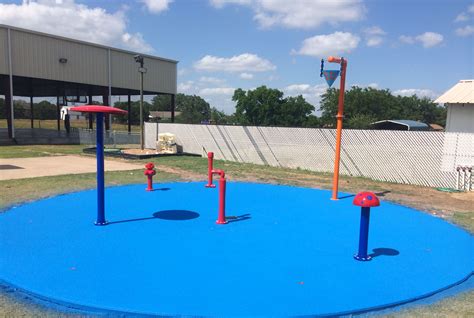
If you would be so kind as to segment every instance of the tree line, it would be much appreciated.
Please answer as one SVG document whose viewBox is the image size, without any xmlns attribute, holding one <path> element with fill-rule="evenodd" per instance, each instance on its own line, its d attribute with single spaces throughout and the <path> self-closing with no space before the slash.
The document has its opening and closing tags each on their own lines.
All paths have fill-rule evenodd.
<svg viewBox="0 0 474 318">
<path fill-rule="evenodd" d="M 334 128 L 338 104 L 339 90 L 335 88 L 328 89 L 321 97 L 319 108 L 321 116 L 314 116 L 315 107 L 306 101 L 303 96 L 285 97 L 282 91 L 264 86 L 249 90 L 235 89 L 232 99 L 236 104 L 235 112 L 229 115 L 213 107 L 200 96 L 194 95 L 177 94 L 175 98 L 176 112 L 182 113 L 174 118 L 177 123 L 184 123 L 197 124 L 209 121 L 215 124 L 297 127 Z M 420 121 L 429 124 L 434 123 L 445 127 L 446 115 L 446 108 L 435 103 L 427 97 L 393 95 L 388 89 L 363 88 L 355 86 L 345 92 L 344 124 L 345 128 L 364 129 L 370 128 L 370 123 L 381 120 L 390 119 L 407 119 Z M 150 117 L 150 111 L 171 111 L 171 97 L 167 95 L 157 95 L 149 102 L 144 102 L 143 108 L 145 121 L 157 120 Z M 34 118 L 39 119 L 55 119 L 57 110 L 56 105 L 45 101 L 34 104 Z M 29 103 L 19 100 L 15 100 L 15 118 L 30 118 L 30 112 Z M 134 126 L 139 124 L 139 101 L 133 101 L 131 107 L 131 122 Z M 4 100 L 0 98 L 0 118 L 5 118 L 5 105 Z M 128 116 L 115 116 L 113 121 L 126 123 Z M 127 102 L 116 102 L 113 106 L 127 110 Z"/>
</svg>

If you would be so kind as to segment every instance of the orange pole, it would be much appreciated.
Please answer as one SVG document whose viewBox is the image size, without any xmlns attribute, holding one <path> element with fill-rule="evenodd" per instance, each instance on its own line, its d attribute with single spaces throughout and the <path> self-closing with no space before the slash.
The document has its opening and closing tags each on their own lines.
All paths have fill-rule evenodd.
<svg viewBox="0 0 474 318">
<path fill-rule="evenodd" d="M 339 169 L 340 163 L 341 140 L 342 134 L 343 120 L 344 102 L 345 82 L 347 62 L 344 58 L 339 58 L 330 56 L 327 61 L 331 62 L 340 63 L 341 65 L 340 93 L 339 96 L 338 111 L 336 116 L 337 122 L 336 143 L 334 168 L 333 183 L 332 196 L 331 200 L 338 200 Z"/>
</svg>

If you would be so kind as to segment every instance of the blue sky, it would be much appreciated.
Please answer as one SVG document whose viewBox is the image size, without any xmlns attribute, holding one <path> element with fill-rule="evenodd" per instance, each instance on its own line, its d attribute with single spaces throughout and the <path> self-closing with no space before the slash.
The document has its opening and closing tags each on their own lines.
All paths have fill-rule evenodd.
<svg viewBox="0 0 474 318">
<path fill-rule="evenodd" d="M 435 98 L 461 79 L 474 78 L 474 5 L 472 1 L 453 0 L 373 1 L 351 0 L 338 1 L 302 0 L 155 0 L 119 1 L 39 0 L 35 1 L 0 1 L 0 23 L 7 24 L 114 46 L 179 60 L 178 68 L 179 72 L 178 85 L 180 92 L 200 95 L 217 108 L 229 113 L 233 111 L 232 93 L 235 88 L 251 89 L 263 85 L 282 90 L 288 95 L 302 95 L 317 107 L 320 95 L 326 88 L 326 84 L 319 76 L 320 59 L 332 54 L 345 56 L 349 62 L 347 77 L 348 85 L 370 86 L 389 89 L 398 94 L 416 94 Z M 328 69 L 336 66 L 326 64 Z"/>
</svg>

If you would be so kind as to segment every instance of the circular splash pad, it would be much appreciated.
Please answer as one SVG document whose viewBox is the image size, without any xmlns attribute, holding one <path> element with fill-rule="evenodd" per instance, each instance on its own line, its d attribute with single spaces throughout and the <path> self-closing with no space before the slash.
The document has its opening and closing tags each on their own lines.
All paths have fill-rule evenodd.
<svg viewBox="0 0 474 318">
<path fill-rule="evenodd" d="M 385 202 L 372 210 L 369 240 L 370 262 L 360 262 L 353 259 L 353 254 L 357 252 L 360 210 L 353 205 L 350 194 L 338 201 L 331 201 L 329 191 L 295 187 L 248 183 L 229 183 L 227 187 L 227 213 L 229 224 L 216 225 L 218 189 L 205 189 L 203 182 L 157 184 L 157 191 L 146 192 L 144 184 L 106 188 L 106 217 L 109 222 L 108 226 L 94 226 L 96 192 L 92 190 L 62 195 L 18 206 L 0 215 L 0 280 L 43 299 L 80 309 L 158 315 L 223 316 L 282 316 L 347 314 L 373 310 L 413 301 L 462 282 L 472 275 L 474 262 L 472 251 L 474 239 L 470 234 L 442 220 L 406 207 Z"/>
</svg>

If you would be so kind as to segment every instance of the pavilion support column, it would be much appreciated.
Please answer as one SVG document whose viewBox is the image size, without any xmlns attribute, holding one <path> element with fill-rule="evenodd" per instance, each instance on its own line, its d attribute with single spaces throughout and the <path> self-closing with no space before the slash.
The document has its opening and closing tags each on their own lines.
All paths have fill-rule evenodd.
<svg viewBox="0 0 474 318">
<path fill-rule="evenodd" d="M 57 108 L 57 131 L 60 131 L 60 98 L 61 97 L 57 96 L 57 104 L 56 102 Z"/>
<path fill-rule="evenodd" d="M 105 116 L 104 115 L 105 126 L 105 130 L 108 131 L 110 130 L 110 115 L 108 114 L 104 114 Z M 103 101 L 103 105 L 110 106 L 110 104 L 108 92 L 108 90 L 106 95 L 105 93 L 102 97 Z"/>
<path fill-rule="evenodd" d="M 33 96 L 30 96 L 30 115 L 31 127 L 33 130 L 34 126 L 34 117 L 33 100 Z"/>
<path fill-rule="evenodd" d="M 6 120 L 7 118 L 8 136 L 9 138 L 13 138 L 13 131 L 12 114 L 13 104 L 12 106 L 13 101 L 12 97 L 10 84 L 8 76 L 7 78 L 6 76 L 2 82 L 5 99 L 5 111 L 4 113 Z"/>
<path fill-rule="evenodd" d="M 172 94 L 171 97 L 171 122 L 174 123 L 175 121 L 175 105 L 176 107 L 175 100 L 175 94 Z"/>
<path fill-rule="evenodd" d="M 93 128 L 93 115 L 92 113 L 88 113 L 88 126 L 91 131 Z M 91 105 L 93 104 L 93 98 L 92 94 L 89 94 L 88 99 L 88 104 Z"/>
<path fill-rule="evenodd" d="M 130 134 L 131 130 L 131 96 L 129 92 L 128 96 L 127 105 L 128 116 L 127 120 L 128 126 L 128 131 Z"/>
</svg>

